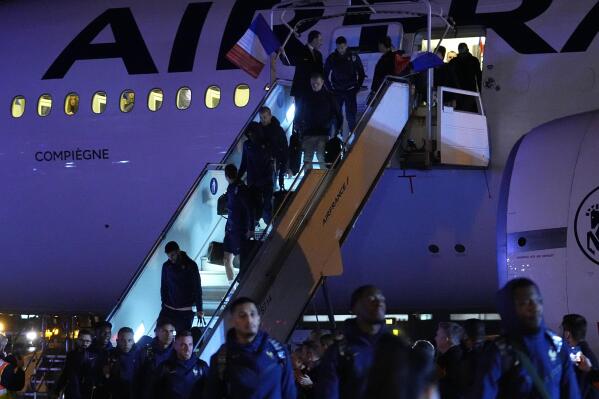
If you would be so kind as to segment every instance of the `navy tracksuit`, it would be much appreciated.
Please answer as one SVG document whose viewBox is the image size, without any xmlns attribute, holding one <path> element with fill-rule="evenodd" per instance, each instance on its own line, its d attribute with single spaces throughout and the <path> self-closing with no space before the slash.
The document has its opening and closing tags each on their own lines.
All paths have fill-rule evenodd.
<svg viewBox="0 0 599 399">
<path fill-rule="evenodd" d="M 138 358 L 137 363 L 137 367 L 134 379 L 134 389 L 136 394 L 136 398 L 141 399 L 151 399 L 155 398 L 154 387 L 156 383 L 159 369 L 161 365 L 171 357 L 173 353 L 173 346 L 172 344 L 164 350 L 156 337 L 152 342 L 140 348 L 137 354 Z"/>
<path fill-rule="evenodd" d="M 328 348 L 320 364 L 320 374 L 314 388 L 315 392 L 315 397 L 331 399 L 363 399 L 367 385 L 367 377 L 372 364 L 377 341 L 387 332 L 382 329 L 375 335 L 369 335 L 361 331 L 358 327 L 355 319 L 346 321 L 344 328 L 344 339 Z"/>
<path fill-rule="evenodd" d="M 468 396 L 473 399 L 493 399 L 497 398 L 522 399 L 542 399 L 536 388 L 532 378 L 518 359 L 514 348 L 520 348 L 529 358 L 534 368 L 544 383 L 545 388 L 551 398 L 568 399 L 580 399 L 580 394 L 573 368 L 564 340 L 546 328 L 543 322 L 538 332 L 534 333 L 524 333 L 516 314 L 512 289 L 509 283 L 498 292 L 498 308 L 505 333 L 492 344 L 486 346 L 479 364 L 480 366 L 471 391 Z"/>
<path fill-rule="evenodd" d="M 273 116 L 270 124 L 266 126 L 262 126 L 264 133 L 264 138 L 269 144 L 270 149 L 275 162 L 275 173 L 278 178 L 279 187 L 284 190 L 284 176 L 287 170 L 288 159 L 289 155 L 289 146 L 286 135 L 277 118 Z"/>
<path fill-rule="evenodd" d="M 194 314 L 193 310 L 185 311 L 179 311 L 170 309 L 163 305 L 167 305 L 173 308 L 185 308 L 195 306 L 198 311 L 203 310 L 202 292 L 201 281 L 198 266 L 185 252 L 181 251 L 179 257 L 178 261 L 175 265 L 168 260 L 162 265 L 161 288 L 161 298 L 163 306 L 158 318 L 163 318 L 172 321 L 177 331 L 186 330 L 190 330 L 193 324 Z"/>
<path fill-rule="evenodd" d="M 109 376 L 106 385 L 112 399 L 128 399 L 133 398 L 133 381 L 138 359 L 135 346 L 129 352 L 125 353 L 118 348 L 112 350 L 108 357 Z"/>
<path fill-rule="evenodd" d="M 227 335 L 226 343 L 211 357 L 210 370 L 204 397 L 209 398 L 250 399 L 295 399 L 297 396 L 290 356 L 283 345 L 272 339 L 265 333 L 260 331 L 253 341 L 246 345 L 239 344 L 236 340 L 234 330 L 230 330 Z"/>
<path fill-rule="evenodd" d="M 345 114 L 349 129 L 353 131 L 356 123 L 357 105 L 356 97 L 365 79 L 365 72 L 360 57 L 356 54 L 348 50 L 343 55 L 336 51 L 330 54 L 325 63 L 325 81 L 327 86 L 333 93 L 340 109 L 345 108 Z M 341 126 L 336 126 L 339 131 Z"/>
<path fill-rule="evenodd" d="M 248 188 L 242 181 L 238 180 L 227 186 L 227 212 L 228 216 L 225 228 L 224 247 L 224 251 L 236 255 L 240 255 L 240 277 L 246 271 L 249 260 L 249 253 L 251 249 L 251 243 L 248 238 L 249 233 L 254 232 L 255 222 L 254 214 L 255 212 L 255 205 Z"/>
<path fill-rule="evenodd" d="M 190 359 L 184 361 L 177 358 L 176 353 L 172 353 L 169 359 L 164 362 L 159 368 L 157 380 L 155 387 L 156 397 L 162 399 L 199 399 L 203 397 L 202 394 L 208 373 L 208 365 L 193 353 Z"/>
<path fill-rule="evenodd" d="M 262 217 L 267 225 L 270 222 L 272 215 L 273 177 L 274 170 L 273 165 L 273 156 L 268 142 L 262 137 L 258 137 L 253 140 L 246 140 L 243 145 L 242 158 L 239 169 L 238 175 L 241 179 L 247 171 L 247 184 L 250 191 L 255 202 L 255 216 L 257 222 Z"/>
</svg>

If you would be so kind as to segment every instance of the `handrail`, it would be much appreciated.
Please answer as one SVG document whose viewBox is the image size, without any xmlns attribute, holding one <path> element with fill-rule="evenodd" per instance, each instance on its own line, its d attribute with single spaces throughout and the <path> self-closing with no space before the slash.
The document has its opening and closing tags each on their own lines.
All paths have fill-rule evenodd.
<svg viewBox="0 0 599 399">
<path fill-rule="evenodd" d="M 218 318 L 224 313 L 223 307 L 226 306 L 225 302 L 231 297 L 232 291 L 236 290 L 241 283 L 239 273 L 230 285 L 224 296 L 207 323 L 204 331 L 195 345 L 193 349 L 194 353 L 197 350 L 200 344 L 208 341 L 204 341 L 205 338 L 211 339 L 214 331 L 208 328 L 212 323 L 214 319 L 218 322 Z M 269 234 L 274 230 L 272 228 L 283 208 L 283 204 L 285 204 L 290 196 L 292 190 L 289 189 L 280 207 L 275 211 L 271 220 L 264 230 L 263 234 L 261 237 L 260 241 L 269 238 Z M 291 189 L 299 181 L 301 180 L 303 174 L 308 170 L 307 165 L 312 164 L 307 162 L 302 165 L 300 170 L 295 177 L 290 187 Z M 253 260 L 257 253 L 253 252 L 249 267 L 253 265 Z"/>
<path fill-rule="evenodd" d="M 282 265 L 282 260 L 288 253 L 295 243 L 305 224 L 308 221 L 325 192 L 328 184 L 334 177 L 337 172 L 338 168 L 330 168 L 326 172 L 311 195 L 307 202 L 297 214 L 298 216 L 293 222 L 289 231 L 288 237 L 279 255 L 273 264 Z M 354 136 L 359 137 L 359 132 L 356 136 L 356 131 L 370 115 L 374 108 L 374 104 L 378 104 L 382 90 L 386 90 L 391 82 L 396 81 L 405 83 L 403 79 L 399 78 L 391 78 L 387 77 L 384 82 L 379 88 L 373 100 L 362 115 L 356 126 L 353 133 L 349 135 L 345 143 L 349 143 L 350 136 Z M 207 325 L 209 326 L 212 322 L 213 318 L 218 317 L 217 313 L 224 305 L 225 300 L 231 299 L 232 293 L 232 289 L 238 290 L 247 279 L 239 280 L 239 276 L 237 276 L 224 298 L 219 305 L 215 313 Z M 207 344 L 216 331 L 216 328 L 209 329 L 207 328 L 194 348 L 194 351 L 199 347 L 200 343 Z M 248 271 L 254 267 L 255 258 L 253 258 L 248 268 Z M 340 161 L 341 153 L 332 165 L 336 165 Z M 294 182 L 295 183 L 301 174 L 300 170 Z M 269 226 L 275 221 L 274 216 Z M 305 170 L 306 163 L 301 169 Z M 350 148 L 347 152 L 352 152 Z M 218 318 L 217 319 L 215 324 L 218 323 Z"/>
<path fill-rule="evenodd" d="M 427 6 L 427 13 L 420 13 L 412 11 L 389 10 L 390 6 L 414 5 L 415 1 L 405 1 L 387 2 L 364 5 L 343 5 L 343 4 L 319 6 L 304 6 L 288 7 L 292 2 L 283 3 L 275 6 L 271 10 L 271 30 L 273 27 L 274 12 L 281 10 L 280 20 L 290 31 L 282 46 L 283 49 L 293 34 L 297 35 L 297 28 L 307 22 L 316 20 L 329 19 L 347 16 L 379 14 L 401 14 L 417 16 L 434 16 L 442 20 L 448 28 L 453 25 L 443 16 L 443 9 L 439 6 L 439 12 L 433 12 L 429 0 L 421 0 L 422 3 Z M 300 20 L 292 27 L 283 19 L 288 10 L 307 11 L 323 11 L 335 8 L 342 8 L 346 10 L 357 9 L 360 11 L 351 11 L 322 16 L 305 18 Z M 376 10 L 377 6 L 387 8 L 384 10 Z M 369 7 L 370 11 L 362 11 L 365 7 Z"/>
<path fill-rule="evenodd" d="M 485 116 L 482 100 L 480 92 L 476 91 L 471 91 L 444 86 L 437 86 L 437 106 L 439 106 L 439 102 L 443 106 L 443 93 L 445 92 L 465 95 L 473 97 L 477 97 L 478 100 L 478 104 L 480 108 L 480 115 Z"/>
<path fill-rule="evenodd" d="M 309 218 L 320 201 L 325 191 L 328 184 L 333 178 L 337 172 L 338 168 L 332 168 L 327 170 L 326 174 L 320 181 L 314 192 L 317 193 L 311 197 L 298 214 L 302 216 L 300 220 L 295 222 L 291 230 L 289 242 L 293 242 L 297 237 L 305 223 Z M 352 134 L 346 139 L 345 144 L 349 144 L 351 136 L 352 137 L 358 138 L 362 130 L 358 131 L 357 127 L 362 125 L 365 120 L 370 117 L 370 112 L 374 109 L 374 105 L 380 98 L 380 94 L 383 88 L 386 90 L 390 82 L 396 79 L 389 79 L 388 77 L 378 90 L 374 100 L 370 103 L 358 122 Z M 336 163 L 340 161 L 341 154 L 340 153 L 335 162 Z M 350 146 L 349 151 L 344 151 L 347 153 L 351 153 L 353 146 Z"/>
<path fill-rule="evenodd" d="M 181 212 L 208 171 L 208 167 L 214 163 L 206 163 L 204 167 L 187 192 L 183 199 L 178 206 L 165 227 L 160 233 L 156 240 L 129 282 L 113 308 L 109 314 L 107 320 L 111 319 L 120 307 L 133 286 L 165 236 L 177 219 Z M 250 118 L 244 125 L 225 154 L 222 159 L 223 163 L 231 156 L 241 138 L 242 138 L 248 125 L 254 118 Z M 287 80 L 283 79 L 277 79 L 268 92 L 263 98 L 250 115 L 256 115 L 260 108 L 265 104 L 271 93 L 275 92 L 274 88 L 284 82 L 291 83 Z"/>
</svg>

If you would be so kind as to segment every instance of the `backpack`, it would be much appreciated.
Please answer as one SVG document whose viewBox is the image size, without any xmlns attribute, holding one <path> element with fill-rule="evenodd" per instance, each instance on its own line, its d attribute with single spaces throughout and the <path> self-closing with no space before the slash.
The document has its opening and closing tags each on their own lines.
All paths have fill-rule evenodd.
<svg viewBox="0 0 599 399">
<path fill-rule="evenodd" d="M 222 216 L 224 216 L 228 214 L 227 204 L 228 198 L 228 197 L 226 192 L 220 196 L 219 197 L 217 201 L 217 215 Z"/>
<path fill-rule="evenodd" d="M 335 136 L 326 143 L 325 148 L 325 163 L 330 164 L 334 163 L 342 152 L 343 150 L 343 143 L 341 139 L 337 136 Z"/>
<path fill-rule="evenodd" d="M 298 132 L 294 132 L 290 137 L 289 150 L 289 168 L 295 176 L 298 174 L 301 167 L 302 146 L 300 134 Z"/>
</svg>

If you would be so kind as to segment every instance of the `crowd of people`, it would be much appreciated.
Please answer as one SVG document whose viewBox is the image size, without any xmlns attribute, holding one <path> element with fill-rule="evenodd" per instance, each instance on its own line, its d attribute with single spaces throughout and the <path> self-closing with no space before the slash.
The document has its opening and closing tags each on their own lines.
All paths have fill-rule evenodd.
<svg viewBox="0 0 599 399">
<path fill-rule="evenodd" d="M 448 321 L 439 323 L 434 341 L 420 340 L 411 341 L 407 336 L 394 334 L 385 327 L 386 303 L 382 291 L 373 285 L 360 286 L 352 294 L 349 302 L 354 318 L 346 320 L 342 328 L 331 332 L 316 330 L 293 349 L 271 337 L 261 329 L 257 302 L 245 297 L 234 299 L 227 308 L 230 328 L 222 345 L 210 358 L 209 364 L 200 359 L 194 351 L 197 338 L 189 330 L 176 330 L 174 321 L 164 318 L 157 319 L 154 338 L 145 336 L 135 343 L 133 330 L 126 326 L 117 331 L 116 348 L 111 344 L 112 326 L 107 322 L 99 323 L 93 331 L 83 329 L 79 331 L 76 348 L 68 353 L 62 374 L 51 389 L 54 396 L 63 395 L 65 399 L 159 399 L 296 399 L 488 399 L 499 398 L 522 399 L 593 399 L 599 397 L 599 363 L 585 340 L 587 322 L 581 314 L 564 315 L 559 335 L 546 327 L 543 317 L 543 299 L 539 288 L 529 279 L 520 278 L 509 281 L 497 294 L 497 308 L 501 318 L 501 335 L 487 336 L 483 320 L 470 319 L 460 324 Z M 0 336 L 0 371 L 2 388 L 12 391 L 21 389 L 25 383 L 22 361 L 5 353 L 6 339 Z"/>
</svg>

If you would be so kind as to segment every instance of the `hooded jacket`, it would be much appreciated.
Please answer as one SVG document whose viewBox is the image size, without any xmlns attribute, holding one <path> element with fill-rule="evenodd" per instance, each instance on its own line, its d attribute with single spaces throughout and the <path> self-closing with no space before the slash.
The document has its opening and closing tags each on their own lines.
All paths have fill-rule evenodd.
<svg viewBox="0 0 599 399">
<path fill-rule="evenodd" d="M 491 399 L 495 398 L 516 399 L 542 399 L 541 395 L 535 387 L 532 377 L 517 359 L 515 349 L 515 345 L 521 348 L 528 357 L 539 375 L 543 379 L 546 390 L 552 398 L 561 399 L 579 399 L 580 395 L 572 365 L 562 339 L 546 328 L 543 320 L 538 331 L 533 333 L 527 332 L 517 316 L 513 297 L 516 284 L 522 280 L 518 279 L 511 281 L 497 293 L 497 305 L 504 333 L 493 345 L 488 345 L 483 353 L 478 374 L 469 397 L 473 399 Z"/>
<path fill-rule="evenodd" d="M 250 344 L 241 344 L 237 342 L 234 330 L 230 329 L 227 335 L 226 343 L 212 356 L 210 364 L 210 372 L 204 398 L 253 399 L 295 399 L 297 395 L 291 363 L 287 350 L 279 343 L 270 337 L 264 332 L 260 331 Z"/>
<path fill-rule="evenodd" d="M 201 281 L 198 266 L 185 252 L 181 251 L 177 264 L 172 264 L 169 259 L 162 265 L 161 288 L 161 296 L 162 304 L 175 308 L 185 308 L 195 305 L 198 311 L 203 310 L 202 293 Z"/>
<path fill-rule="evenodd" d="M 328 348 L 321 362 L 319 378 L 315 386 L 315 397 L 331 399 L 362 399 L 366 390 L 368 374 L 372 364 L 376 345 L 380 338 L 387 333 L 383 327 L 376 335 L 369 335 L 360 330 L 355 319 L 345 321 L 344 328 L 344 338 Z"/>
</svg>

